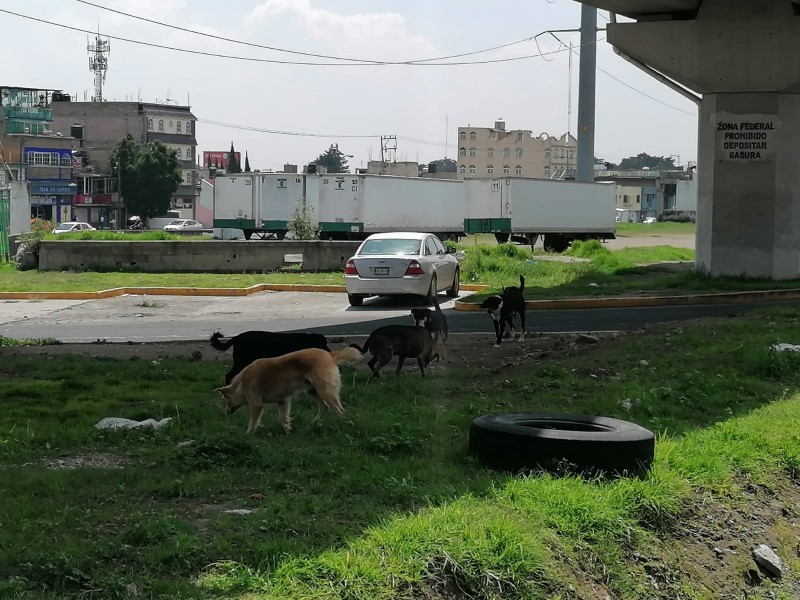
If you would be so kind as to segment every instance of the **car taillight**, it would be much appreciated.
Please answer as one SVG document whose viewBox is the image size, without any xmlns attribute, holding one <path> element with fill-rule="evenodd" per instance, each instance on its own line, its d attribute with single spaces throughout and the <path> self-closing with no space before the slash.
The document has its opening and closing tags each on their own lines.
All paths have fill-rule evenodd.
<svg viewBox="0 0 800 600">
<path fill-rule="evenodd" d="M 347 261 L 344 272 L 345 275 L 358 275 L 358 273 L 357 269 L 353 260 L 352 259 Z"/>
<path fill-rule="evenodd" d="M 424 271 L 420 264 L 415 260 L 411 260 L 406 271 L 405 275 L 423 275 Z"/>
</svg>

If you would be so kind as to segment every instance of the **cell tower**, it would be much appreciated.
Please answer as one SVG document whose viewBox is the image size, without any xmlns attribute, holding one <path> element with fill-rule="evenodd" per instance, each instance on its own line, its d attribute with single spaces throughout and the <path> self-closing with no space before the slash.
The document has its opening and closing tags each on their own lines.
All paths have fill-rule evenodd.
<svg viewBox="0 0 800 600">
<path fill-rule="evenodd" d="M 108 66 L 108 58 L 107 56 L 110 51 L 110 40 L 101 38 L 99 32 L 96 36 L 94 44 L 91 44 L 87 39 L 87 49 L 89 53 L 89 69 L 94 73 L 95 95 L 91 100 L 95 102 L 102 102 L 102 90 L 105 79 Z"/>
</svg>

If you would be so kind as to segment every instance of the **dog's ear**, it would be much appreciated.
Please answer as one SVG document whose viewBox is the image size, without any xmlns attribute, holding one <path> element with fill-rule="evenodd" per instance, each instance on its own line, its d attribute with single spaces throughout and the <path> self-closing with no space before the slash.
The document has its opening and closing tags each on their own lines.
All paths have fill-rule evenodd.
<svg viewBox="0 0 800 600">
<path fill-rule="evenodd" d="M 213 391 L 220 393 L 224 398 L 227 398 L 230 392 L 230 386 L 225 386 L 217 388 Z"/>
</svg>

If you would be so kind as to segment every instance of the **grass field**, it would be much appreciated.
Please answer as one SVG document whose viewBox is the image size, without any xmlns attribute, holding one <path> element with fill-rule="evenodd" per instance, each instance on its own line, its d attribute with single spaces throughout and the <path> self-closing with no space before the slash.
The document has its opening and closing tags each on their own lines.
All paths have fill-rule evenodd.
<svg viewBox="0 0 800 600">
<path fill-rule="evenodd" d="M 349 369 L 343 373 L 345 417 L 326 416 L 315 427 L 309 423 L 315 411 L 306 397 L 295 401 L 295 432 L 281 434 L 273 410 L 266 410 L 262 430 L 245 437 L 245 414 L 226 419 L 213 389 L 222 381 L 225 365 L 173 360 L 107 360 L 88 357 L 6 356 L 0 364 L 0 496 L 0 598 L 123 598 L 130 583 L 146 598 L 384 599 L 395 598 L 591 598 L 592 590 L 605 589 L 616 598 L 718 598 L 727 573 L 708 578 L 695 571 L 698 555 L 682 554 L 676 537 L 691 511 L 707 499 L 733 507 L 741 501 L 742 489 L 779 490 L 800 469 L 800 355 L 770 352 L 771 343 L 796 340 L 800 311 L 773 309 L 744 317 L 617 338 L 574 357 L 544 360 L 516 370 L 440 372 L 425 380 L 411 374 L 374 381 Z M 538 475 L 517 478 L 483 469 L 466 454 L 470 419 L 489 412 L 533 411 L 542 409 L 621 417 L 653 429 L 658 435 L 655 467 L 645 479 L 608 481 Z M 105 416 L 174 418 L 162 431 L 97 432 L 92 425 Z M 791 567 L 782 580 L 764 589 L 783 599 L 797 582 L 796 537 L 786 534 L 777 548 Z M 80 459 L 106 468 L 48 469 L 49 464 Z M 659 565 L 671 575 L 655 591 L 649 565 Z M 228 509 L 251 509 L 248 515 L 225 514 Z M 461 596 L 447 596 L 445 590 L 461 588 Z"/>
<path fill-rule="evenodd" d="M 655 234 L 661 235 L 668 234 L 679 234 L 692 235 L 696 233 L 696 223 L 663 222 L 651 223 L 653 224 L 631 223 L 617 223 L 616 230 L 617 236 L 622 237 L 638 237 L 647 236 Z"/>
</svg>

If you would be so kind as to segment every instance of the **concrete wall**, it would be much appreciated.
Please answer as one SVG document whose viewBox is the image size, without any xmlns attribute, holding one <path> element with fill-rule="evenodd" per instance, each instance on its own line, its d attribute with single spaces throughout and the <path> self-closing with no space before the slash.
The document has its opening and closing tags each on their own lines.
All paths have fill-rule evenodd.
<svg viewBox="0 0 800 600">
<path fill-rule="evenodd" d="M 697 179 L 691 180 L 682 180 L 677 182 L 677 188 L 675 206 L 675 210 L 687 212 L 696 212 L 697 208 Z"/>
<path fill-rule="evenodd" d="M 45 241 L 40 244 L 39 270 L 88 269 L 134 269 L 151 272 L 260 272 L 274 270 L 284 265 L 286 254 L 302 255 L 302 269 L 308 271 L 327 271 L 343 269 L 346 261 L 354 254 L 360 242 L 344 241 L 259 241 L 255 242 L 225 241 L 193 242 L 135 241 Z"/>
</svg>

